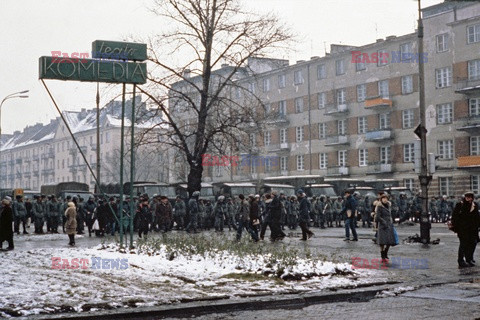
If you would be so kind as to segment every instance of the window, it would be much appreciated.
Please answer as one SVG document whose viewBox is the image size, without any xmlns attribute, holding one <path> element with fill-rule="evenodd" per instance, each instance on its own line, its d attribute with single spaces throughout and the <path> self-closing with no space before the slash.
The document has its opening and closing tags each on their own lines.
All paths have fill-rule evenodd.
<svg viewBox="0 0 480 320">
<path fill-rule="evenodd" d="M 383 164 L 390 164 L 391 162 L 391 146 L 383 146 L 385 147 L 380 147 L 380 163 Z"/>
<path fill-rule="evenodd" d="M 240 99 L 242 96 L 242 89 L 240 87 L 236 87 L 235 90 L 235 97 L 236 99 Z"/>
<path fill-rule="evenodd" d="M 318 127 L 319 131 L 319 139 L 325 139 L 326 137 L 326 124 L 324 123 L 319 123 Z"/>
<path fill-rule="evenodd" d="M 251 147 L 256 147 L 256 135 L 255 133 L 251 133 L 249 136 L 249 142 Z"/>
<path fill-rule="evenodd" d="M 357 88 L 357 102 L 361 102 L 365 101 L 366 95 L 366 84 L 359 84 L 361 85 L 357 85 L 356 90 Z"/>
<path fill-rule="evenodd" d="M 280 167 L 281 171 L 287 171 L 288 169 L 288 158 L 284 156 L 280 158 Z"/>
<path fill-rule="evenodd" d="M 298 70 L 294 71 L 294 84 L 297 85 L 302 84 L 304 83 L 303 74 L 302 76 L 302 72 L 301 70 Z"/>
<path fill-rule="evenodd" d="M 248 91 L 253 94 L 257 93 L 256 92 L 256 84 L 253 82 L 249 83 L 248 84 Z"/>
<path fill-rule="evenodd" d="M 327 153 L 320 153 L 319 156 L 319 168 L 322 169 L 327 169 L 328 163 L 328 158 Z"/>
<path fill-rule="evenodd" d="M 388 57 L 389 55 L 385 49 L 382 49 L 377 51 L 378 55 L 378 61 L 377 66 L 383 66 L 388 64 Z"/>
<path fill-rule="evenodd" d="M 359 149 L 359 166 L 367 166 L 368 164 L 368 149 Z"/>
<path fill-rule="evenodd" d="M 268 131 L 266 133 L 265 131 L 264 140 L 264 144 L 265 146 L 269 146 L 271 143 L 271 133 L 272 132 Z"/>
<path fill-rule="evenodd" d="M 280 143 L 283 144 L 281 143 L 286 143 L 287 141 L 287 129 L 285 128 L 283 128 L 279 130 Z"/>
<path fill-rule="evenodd" d="M 318 102 L 318 108 L 321 109 L 325 108 L 326 104 L 326 93 L 324 92 L 317 94 Z"/>
<path fill-rule="evenodd" d="M 472 116 L 477 117 L 475 116 L 480 116 L 480 98 L 474 98 L 469 100 L 469 115 Z"/>
<path fill-rule="evenodd" d="M 413 109 L 409 109 L 407 110 L 403 110 L 402 113 L 402 125 L 403 129 L 406 129 L 413 128 L 414 124 L 414 111 Z"/>
<path fill-rule="evenodd" d="M 304 163 L 305 165 L 305 156 L 303 155 L 297 155 L 296 158 L 297 166 L 297 170 L 300 171 L 304 170 L 305 168 Z"/>
<path fill-rule="evenodd" d="M 341 75 L 345 74 L 345 64 L 343 59 L 341 60 L 337 60 L 335 61 L 336 71 L 336 75 Z"/>
<path fill-rule="evenodd" d="M 285 116 L 287 113 L 287 104 L 285 100 L 281 100 L 283 101 L 279 101 L 279 115 L 281 116 Z"/>
<path fill-rule="evenodd" d="M 270 91 L 270 78 L 265 78 L 267 79 L 263 79 L 263 92 L 267 92 Z"/>
<path fill-rule="evenodd" d="M 108 143 L 110 142 L 110 132 L 106 132 L 105 135 L 105 142 Z"/>
<path fill-rule="evenodd" d="M 356 71 L 361 71 L 366 69 L 366 63 L 364 62 L 357 62 L 355 63 L 356 69 Z"/>
<path fill-rule="evenodd" d="M 412 43 L 406 43 L 400 45 L 400 51 L 401 61 L 408 61 L 412 60 L 413 54 Z"/>
<path fill-rule="evenodd" d="M 302 113 L 303 111 L 304 102 L 302 97 L 298 98 L 294 98 L 296 99 L 294 100 L 296 113 Z"/>
<path fill-rule="evenodd" d="M 414 190 L 414 185 L 415 187 L 414 180 L 415 179 L 408 178 L 406 179 L 404 179 L 404 187 L 405 187 L 411 190 Z"/>
<path fill-rule="evenodd" d="M 271 105 L 272 104 L 268 103 L 264 105 L 265 117 L 271 116 L 270 115 L 272 110 Z"/>
<path fill-rule="evenodd" d="M 259 161 L 255 159 L 251 159 L 250 164 L 250 173 L 252 174 L 256 174 L 257 170 L 257 163 L 255 162 Z"/>
<path fill-rule="evenodd" d="M 326 72 L 326 68 L 325 64 L 321 64 L 317 66 L 317 79 L 325 79 L 327 76 Z"/>
<path fill-rule="evenodd" d="M 367 119 L 364 115 L 363 117 L 358 117 L 358 134 L 365 134 L 367 130 Z"/>
<path fill-rule="evenodd" d="M 266 157 L 265 160 L 265 172 L 271 172 L 272 168 L 272 162 L 270 157 Z"/>
<path fill-rule="evenodd" d="M 475 156 L 476 156 L 480 155 L 480 136 L 473 136 L 471 137 L 470 138 L 470 155 Z"/>
<path fill-rule="evenodd" d="M 413 79 L 412 75 L 407 75 L 409 76 L 404 76 L 401 78 L 402 82 L 402 94 L 408 94 L 413 92 Z"/>
<path fill-rule="evenodd" d="M 386 114 L 379 114 L 379 128 L 382 129 L 390 129 L 391 125 L 390 118 L 390 114 L 388 113 L 384 113 Z"/>
<path fill-rule="evenodd" d="M 474 60 L 468 62 L 468 79 L 471 80 L 476 80 L 480 79 L 480 60 Z"/>
<path fill-rule="evenodd" d="M 480 192 L 480 176 L 478 175 L 472 175 L 470 179 L 471 181 L 471 189 L 474 194 L 479 194 Z"/>
<path fill-rule="evenodd" d="M 381 96 L 383 98 L 389 98 L 389 84 L 388 80 L 383 80 L 378 82 L 378 88 L 379 96 Z"/>
<path fill-rule="evenodd" d="M 480 40 L 480 24 L 475 24 L 477 25 L 469 26 L 467 28 L 467 44 L 479 42 Z"/>
<path fill-rule="evenodd" d="M 337 131 L 339 135 L 345 135 L 346 133 L 346 120 L 344 119 L 337 121 Z"/>
<path fill-rule="evenodd" d="M 403 161 L 407 163 L 414 161 L 414 143 L 409 143 L 411 144 L 404 144 L 403 147 Z"/>
<path fill-rule="evenodd" d="M 283 74 L 278 76 L 278 87 L 281 88 L 285 88 L 286 86 L 286 78 L 285 74 Z"/>
<path fill-rule="evenodd" d="M 441 140 L 443 141 L 438 141 L 437 146 L 437 153 L 441 160 L 442 159 L 453 159 L 453 140 Z"/>
<path fill-rule="evenodd" d="M 337 105 L 342 105 L 346 104 L 346 90 L 344 89 L 338 89 L 337 91 L 336 89 Z"/>
<path fill-rule="evenodd" d="M 437 69 L 435 70 L 436 76 L 436 87 L 439 88 L 449 87 L 451 83 L 451 67 L 444 67 L 446 68 Z"/>
<path fill-rule="evenodd" d="M 215 166 L 214 169 L 215 167 L 215 176 L 217 177 L 221 177 L 222 175 L 223 167 L 219 166 Z"/>
<path fill-rule="evenodd" d="M 441 34 L 436 36 L 436 49 L 437 53 L 448 51 L 448 34 L 444 33 L 446 34 Z"/>
<path fill-rule="evenodd" d="M 339 150 L 338 153 L 338 165 L 341 167 L 346 167 L 347 161 L 347 150 Z"/>
<path fill-rule="evenodd" d="M 439 177 L 439 184 L 440 194 L 449 196 L 453 194 L 453 188 L 452 177 Z"/>
<path fill-rule="evenodd" d="M 304 138 L 304 132 L 303 127 L 296 127 L 296 142 L 302 142 Z"/>
<path fill-rule="evenodd" d="M 437 124 L 445 124 L 452 123 L 453 115 L 453 111 L 452 104 L 450 103 L 445 103 L 447 104 L 443 104 L 437 105 Z"/>
</svg>

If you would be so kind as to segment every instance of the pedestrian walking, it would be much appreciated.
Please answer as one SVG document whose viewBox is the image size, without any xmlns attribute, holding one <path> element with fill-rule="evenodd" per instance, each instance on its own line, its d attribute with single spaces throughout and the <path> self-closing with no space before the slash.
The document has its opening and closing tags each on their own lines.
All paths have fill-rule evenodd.
<svg viewBox="0 0 480 320">
<path fill-rule="evenodd" d="M 7 250 L 14 250 L 13 233 L 12 225 L 13 221 L 13 212 L 11 208 L 11 198 L 7 196 L 1 203 L 0 214 L 0 249 L 2 249 L 4 241 L 7 241 L 8 245 Z"/>
<path fill-rule="evenodd" d="M 377 244 L 380 245 L 381 253 L 381 257 L 383 261 L 389 260 L 388 254 L 389 248 L 397 244 L 391 211 L 392 204 L 388 200 L 388 194 L 385 193 L 381 195 L 380 200 L 376 202 L 375 213 L 375 220 L 378 224 L 377 239 Z"/>
<path fill-rule="evenodd" d="M 66 221 L 65 226 L 66 233 L 68 234 L 69 240 L 69 245 L 74 247 L 75 243 L 75 235 L 77 227 L 77 219 L 76 221 L 77 210 L 74 202 L 68 202 L 67 206 L 68 206 L 65 212 Z"/>
<path fill-rule="evenodd" d="M 302 189 L 297 190 L 298 199 L 300 200 L 299 209 L 299 225 L 302 231 L 302 238 L 299 240 L 305 241 L 315 235 L 314 234 L 314 233 L 309 230 L 310 215 L 311 205 L 308 199 Z"/>
<path fill-rule="evenodd" d="M 456 204 L 452 216 L 452 222 L 455 233 L 456 232 L 460 242 L 458 252 L 458 262 L 459 268 L 472 267 L 475 265 L 474 254 L 476 243 L 480 240 L 479 235 L 480 219 L 478 205 L 473 201 L 474 197 L 474 193 L 469 191 L 465 193 L 462 201 Z"/>
<path fill-rule="evenodd" d="M 350 190 L 345 190 L 345 197 L 344 206 L 341 213 L 345 215 L 346 213 L 345 228 L 345 237 L 344 241 L 350 241 L 350 228 L 353 236 L 353 241 L 358 241 L 358 236 L 356 230 L 356 218 L 357 202 L 355 198 L 351 194 Z"/>
<path fill-rule="evenodd" d="M 237 238 L 236 236 L 237 241 L 240 241 L 242 234 L 243 229 L 245 228 L 250 234 L 252 238 L 255 242 L 259 241 L 258 235 L 255 232 L 251 227 L 250 224 L 250 205 L 243 194 L 238 195 L 240 202 L 238 210 L 239 220 L 239 224 L 237 230 Z"/>
</svg>

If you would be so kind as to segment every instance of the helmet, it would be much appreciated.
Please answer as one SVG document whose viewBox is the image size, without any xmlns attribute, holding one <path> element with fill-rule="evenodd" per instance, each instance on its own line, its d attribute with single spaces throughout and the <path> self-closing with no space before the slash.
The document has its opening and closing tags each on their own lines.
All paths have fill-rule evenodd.
<svg viewBox="0 0 480 320">
<path fill-rule="evenodd" d="M 199 191 L 195 191 L 192 193 L 192 197 L 199 197 L 200 196 L 200 192 Z"/>
<path fill-rule="evenodd" d="M 218 197 L 218 201 L 222 201 L 226 198 L 222 195 Z"/>
</svg>

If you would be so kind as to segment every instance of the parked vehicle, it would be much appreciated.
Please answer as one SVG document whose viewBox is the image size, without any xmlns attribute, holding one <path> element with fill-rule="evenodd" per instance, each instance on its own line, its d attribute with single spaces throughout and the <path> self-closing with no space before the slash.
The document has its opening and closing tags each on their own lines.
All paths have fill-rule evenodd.
<svg viewBox="0 0 480 320">
<path fill-rule="evenodd" d="M 278 194 L 282 193 L 286 195 L 286 196 L 290 196 L 295 195 L 296 191 L 296 189 L 294 186 L 285 184 L 278 184 L 264 183 L 259 189 L 259 194 L 262 195 L 267 193 L 271 193 L 273 191 L 277 191 Z"/>
<path fill-rule="evenodd" d="M 205 199 L 214 202 L 215 200 L 213 185 L 211 184 L 202 182 L 201 185 L 200 195 L 200 199 Z M 188 191 L 188 185 L 185 183 L 181 183 L 179 184 L 174 184 L 175 191 L 176 195 L 178 195 L 184 200 L 188 200 L 189 198 Z"/>
<path fill-rule="evenodd" d="M 234 198 L 241 194 L 246 195 L 255 194 L 257 189 L 255 184 L 250 182 L 244 182 L 240 183 L 213 183 L 215 195 L 218 199 L 218 196 L 223 195 L 227 198 L 229 197 Z"/>
<path fill-rule="evenodd" d="M 409 188 L 403 187 L 388 187 L 388 188 L 381 189 L 386 192 L 390 195 L 392 195 L 397 199 L 399 198 L 400 194 L 405 194 L 409 200 L 410 199 L 413 197 L 413 193 L 412 192 Z"/>
<path fill-rule="evenodd" d="M 89 187 L 86 183 L 72 182 L 60 182 L 62 183 L 50 184 L 42 185 L 40 189 L 40 193 L 44 195 L 54 195 L 58 198 L 64 199 L 68 196 L 72 197 L 81 197 L 87 200 L 91 196 L 93 196 L 93 193 L 89 191 Z"/>
<path fill-rule="evenodd" d="M 133 182 L 133 193 L 134 197 L 141 196 L 139 195 L 147 194 L 150 199 L 155 195 L 167 196 L 170 201 L 174 201 L 176 196 L 175 187 L 169 185 L 165 183 L 151 182 L 143 181 Z M 124 192 L 124 196 L 129 196 L 130 194 L 131 182 L 126 182 L 123 187 Z"/>
<path fill-rule="evenodd" d="M 339 194 L 334 190 L 334 186 L 330 184 L 314 184 L 310 185 L 307 185 L 303 187 L 303 189 L 308 197 L 310 198 L 314 196 L 318 196 L 323 195 L 327 196 L 331 198 L 337 197 Z"/>
</svg>

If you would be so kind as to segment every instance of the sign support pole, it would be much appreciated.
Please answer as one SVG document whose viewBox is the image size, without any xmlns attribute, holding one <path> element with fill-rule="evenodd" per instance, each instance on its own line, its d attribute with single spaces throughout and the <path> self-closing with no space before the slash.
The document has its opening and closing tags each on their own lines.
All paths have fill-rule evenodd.
<svg viewBox="0 0 480 320">
<path fill-rule="evenodd" d="M 130 248 L 133 248 L 133 220 L 136 209 L 135 204 L 133 197 L 133 191 L 134 171 L 135 162 L 134 137 L 135 113 L 136 87 L 136 83 L 133 86 L 133 94 L 131 114 L 131 150 L 130 173 L 130 229 Z"/>
<path fill-rule="evenodd" d="M 124 234 L 123 221 L 124 223 L 123 212 L 124 193 L 123 186 L 124 156 L 124 135 L 125 103 L 125 97 L 126 85 L 127 84 L 123 83 L 122 87 L 122 100 L 121 123 L 121 133 L 120 144 L 121 142 L 120 149 L 120 202 L 119 206 L 120 216 L 120 223 L 119 227 L 120 233 L 120 242 L 122 248 L 123 246 L 123 238 Z"/>
</svg>

